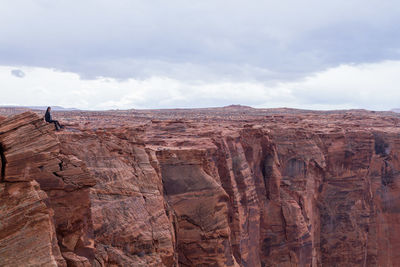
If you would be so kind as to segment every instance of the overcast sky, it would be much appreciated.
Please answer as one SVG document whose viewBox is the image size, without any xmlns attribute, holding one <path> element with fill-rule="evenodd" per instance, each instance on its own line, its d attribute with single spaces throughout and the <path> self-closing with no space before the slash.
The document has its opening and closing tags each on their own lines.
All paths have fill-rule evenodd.
<svg viewBox="0 0 400 267">
<path fill-rule="evenodd" d="M 400 1 L 354 0 L 317 1 L 217 0 L 190 1 L 186 0 L 148 0 L 144 1 L 128 0 L 3 0 L 0 4 L 0 105 L 54 105 L 87 109 L 202 107 L 238 104 L 260 107 L 288 107 L 318 109 L 360 108 L 386 110 L 400 106 Z"/>
</svg>

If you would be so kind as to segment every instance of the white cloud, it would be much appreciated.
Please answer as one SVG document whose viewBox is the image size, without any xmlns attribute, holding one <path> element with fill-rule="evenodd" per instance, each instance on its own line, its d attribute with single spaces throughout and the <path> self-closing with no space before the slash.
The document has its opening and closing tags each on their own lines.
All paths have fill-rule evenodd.
<svg viewBox="0 0 400 267">
<path fill-rule="evenodd" d="M 232 104 L 241 104 L 256 107 L 289 107 L 309 109 L 334 109 L 363 108 L 375 110 L 387 110 L 400 106 L 400 75 L 400 61 L 384 61 L 379 63 L 343 65 L 310 75 L 304 78 L 292 82 L 266 83 L 254 80 L 235 82 L 226 81 L 216 82 L 192 81 L 184 81 L 162 76 L 155 76 L 143 79 L 130 79 L 120 80 L 104 77 L 91 80 L 83 80 L 75 73 L 57 71 L 52 69 L 18 66 L 26 75 L 23 80 L 10 74 L 15 66 L 0 66 L 0 105 L 14 104 L 42 106 L 53 105 L 86 109 L 109 109 L 199 107 L 222 106 Z"/>
</svg>

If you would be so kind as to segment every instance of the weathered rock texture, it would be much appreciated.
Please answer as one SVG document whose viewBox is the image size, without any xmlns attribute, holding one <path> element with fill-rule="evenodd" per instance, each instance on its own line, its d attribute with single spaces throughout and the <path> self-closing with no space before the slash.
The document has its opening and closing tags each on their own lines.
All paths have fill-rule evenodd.
<svg viewBox="0 0 400 267">
<path fill-rule="evenodd" d="M 177 259 L 175 253 L 174 229 L 167 215 L 166 204 L 163 198 L 161 178 L 152 164 L 158 165 L 155 156 L 147 152 L 144 145 L 135 134 L 134 129 L 120 129 L 116 132 L 103 131 L 63 132 L 58 135 L 62 145 L 62 153 L 73 155 L 85 162 L 92 176 L 96 178 L 96 185 L 90 189 L 91 215 L 91 220 L 93 224 L 94 238 L 96 246 L 96 258 L 93 265 L 104 266 L 114 265 L 121 266 L 173 266 Z"/>
<path fill-rule="evenodd" d="M 47 204 L 47 210 L 38 212 L 37 216 L 41 218 L 41 213 L 55 214 L 51 218 L 52 228 L 48 227 L 48 231 L 56 230 L 57 238 L 51 238 L 56 241 L 54 251 L 69 252 L 84 256 L 90 259 L 94 258 L 93 229 L 91 219 L 89 195 L 88 187 L 93 186 L 95 182 L 86 169 L 84 163 L 76 158 L 64 155 L 60 152 L 60 145 L 54 133 L 53 127 L 44 123 L 42 119 L 33 113 L 27 112 L 8 119 L 1 122 L 0 131 L 0 137 L 2 165 L 2 174 L 1 183 L 5 185 L 6 190 L 9 184 L 17 185 L 33 181 L 39 183 L 42 191 L 38 193 L 42 197 L 37 200 Z M 35 214 L 25 216 L 20 219 L 29 223 L 29 219 L 35 221 Z M 34 228 L 28 228 L 24 229 L 34 236 L 38 235 Z M 8 258 L 8 254 L 4 254 L 1 258 Z M 25 206 L 24 201 L 18 201 L 21 205 Z M 24 250 L 19 249 L 20 253 L 25 254 Z M 27 234 L 26 238 L 30 238 Z M 8 253 L 5 249 L 4 253 Z"/>
<path fill-rule="evenodd" d="M 207 110 L 131 111 L 94 113 L 76 112 L 56 113 L 68 124 L 65 130 L 57 132 L 34 113 L 29 112 L 6 118 L 0 118 L 0 153 L 1 157 L 0 208 L 0 266 L 257 266 L 400 266 L 400 116 L 394 113 L 377 113 L 362 111 L 323 113 L 287 110 L 256 110 L 241 106 Z"/>
<path fill-rule="evenodd" d="M 65 262 L 61 256 L 57 243 L 51 210 L 47 208 L 45 202 L 47 198 L 46 194 L 40 190 L 39 185 L 34 181 L 30 182 L 6 183 L 0 183 L 0 197 L 1 201 L 0 212 L 0 266 L 66 266 Z"/>
<path fill-rule="evenodd" d="M 0 152 L 1 164 L 0 197 L 1 201 L 0 210 L 0 266 L 58 266 L 66 266 L 65 262 L 61 255 L 57 240 L 53 219 L 53 211 L 45 205 L 49 198 L 40 188 L 38 184 L 34 179 L 40 172 L 45 163 L 43 158 L 52 153 L 55 142 L 46 125 L 39 122 L 35 114 L 25 113 L 8 120 L 2 120 L 0 127 Z M 53 162 L 48 162 L 50 167 Z"/>
</svg>

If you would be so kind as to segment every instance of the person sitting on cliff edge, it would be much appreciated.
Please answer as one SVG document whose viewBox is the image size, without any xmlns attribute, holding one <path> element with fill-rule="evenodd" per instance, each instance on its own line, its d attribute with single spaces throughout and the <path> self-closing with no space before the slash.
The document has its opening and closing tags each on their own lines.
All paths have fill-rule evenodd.
<svg viewBox="0 0 400 267">
<path fill-rule="evenodd" d="M 48 107 L 45 114 L 45 121 L 49 123 L 54 123 L 55 127 L 55 128 L 57 131 L 61 129 L 62 128 L 64 128 L 64 126 L 63 126 L 56 120 L 52 120 L 52 117 L 50 111 L 51 111 L 51 107 Z"/>
</svg>

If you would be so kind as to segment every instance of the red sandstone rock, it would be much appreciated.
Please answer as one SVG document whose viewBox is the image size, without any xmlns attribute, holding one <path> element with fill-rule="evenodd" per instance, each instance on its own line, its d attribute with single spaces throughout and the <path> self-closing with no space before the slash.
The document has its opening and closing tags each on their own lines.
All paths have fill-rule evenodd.
<svg viewBox="0 0 400 267">
<path fill-rule="evenodd" d="M 66 266 L 65 262 L 61 255 L 57 242 L 52 217 L 52 211 L 46 207 L 45 202 L 47 198 L 45 193 L 41 191 L 36 181 L 30 182 L 22 182 L 12 183 L 0 182 L 0 197 L 1 201 L 0 210 L 0 266 Z"/>
<path fill-rule="evenodd" d="M 150 157 L 132 129 L 123 129 L 112 132 L 106 131 L 99 132 L 89 131 L 76 133 L 62 132 L 58 135 L 60 140 L 63 144 L 63 153 L 73 155 L 86 163 L 92 176 L 96 178 L 97 185 L 90 189 L 91 215 L 93 223 L 95 245 L 97 250 L 95 261 L 97 265 L 106 266 L 112 265 L 125 266 L 173 266 L 176 261 L 174 245 L 175 239 L 173 227 L 167 216 L 165 208 L 166 203 L 163 198 L 161 178 L 151 164 Z"/>
<path fill-rule="evenodd" d="M 0 142 L 2 149 L 2 183 L 7 184 L 11 183 L 16 184 L 36 181 L 40 184 L 40 188 L 46 192 L 45 196 L 48 213 L 54 216 L 54 224 L 51 216 L 51 227 L 56 229 L 57 237 L 53 239 L 56 250 L 64 252 L 72 252 L 92 260 L 94 256 L 93 230 L 90 211 L 89 189 L 87 187 L 93 186 L 95 182 L 88 173 L 83 162 L 73 157 L 61 154 L 60 145 L 52 127 L 46 123 L 34 113 L 27 112 L 2 121 L 0 127 Z M 27 253 L 22 250 L 20 254 Z M 31 221 L 36 221 L 33 216 Z M 18 257 L 18 252 L 13 256 Z"/>
<path fill-rule="evenodd" d="M 264 110 L 230 107 L 224 109 L 148 111 L 97 112 L 93 113 L 77 112 L 56 113 L 69 125 L 66 130 L 56 133 L 35 114 L 25 113 L 12 118 L 0 120 L 0 140 L 6 165 L 0 186 L 7 189 L 9 185 L 25 188 L 19 196 L 20 204 L 6 201 L 5 211 L 8 215 L 19 205 L 32 202 L 39 203 L 45 218 L 38 228 L 14 228 L 18 237 L 33 235 L 36 229 L 44 233 L 44 238 L 37 241 L 38 246 L 52 249 L 29 254 L 39 262 L 64 264 L 60 250 L 69 266 L 226 266 L 400 266 L 399 198 L 400 176 L 400 117 L 393 113 L 370 113 L 361 111 L 319 113 L 288 110 Z M 0 245 L 0 255 L 7 255 L 6 260 L 18 258 L 25 250 L 5 249 Z M 0 237 L 0 244 L 12 235 L 9 227 Z M 41 186 L 27 186 L 35 179 Z M 34 222 L 40 215 L 33 215 L 27 222 Z M 8 216 L 0 216 L 1 226 Z M 41 198 L 31 198 L 35 191 Z M 22 260 L 20 266 L 28 265 Z"/>
<path fill-rule="evenodd" d="M 228 203 L 229 197 L 218 182 L 214 177 L 218 175 L 216 167 L 212 161 L 204 162 L 207 158 L 207 149 L 202 150 L 178 150 L 158 151 L 157 155 L 161 168 L 161 172 L 167 201 L 171 206 L 173 212 L 176 217 L 177 248 L 179 255 L 179 261 L 181 266 L 192 266 L 197 265 L 208 266 L 212 265 L 223 266 L 238 266 L 232 254 L 232 246 L 230 240 L 230 231 L 228 219 Z"/>
<path fill-rule="evenodd" d="M 78 256 L 75 254 L 71 252 L 63 252 L 62 255 L 66 261 L 69 267 L 90 267 L 91 265 L 88 259 L 84 257 L 80 256 Z"/>
</svg>

